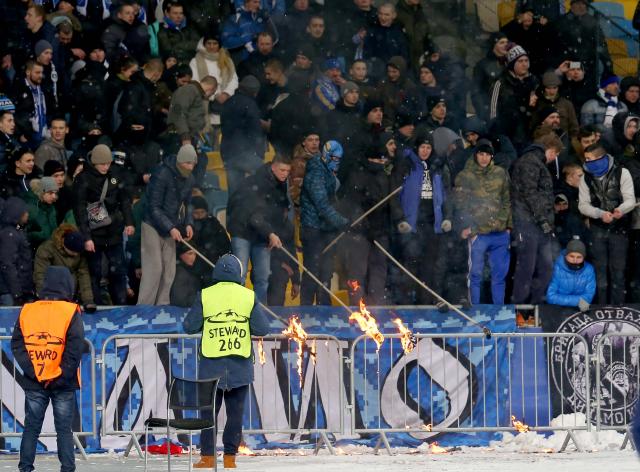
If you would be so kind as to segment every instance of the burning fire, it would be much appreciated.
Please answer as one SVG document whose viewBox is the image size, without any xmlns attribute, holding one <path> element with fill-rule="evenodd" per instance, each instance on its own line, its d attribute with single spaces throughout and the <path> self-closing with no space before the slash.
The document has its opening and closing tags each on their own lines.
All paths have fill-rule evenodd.
<svg viewBox="0 0 640 472">
<path fill-rule="evenodd" d="M 238 448 L 238 455 L 249 456 L 255 456 L 256 454 L 249 448 L 244 444 L 241 444 Z"/>
<path fill-rule="evenodd" d="M 300 386 L 302 387 L 303 380 L 302 373 L 302 366 L 305 342 L 308 336 L 301 323 L 297 315 L 292 315 L 289 320 L 289 326 L 281 333 L 298 344 L 297 353 L 297 371 L 299 376 Z"/>
<path fill-rule="evenodd" d="M 512 424 L 516 431 L 520 433 L 525 433 L 530 431 L 530 427 L 526 424 L 516 419 L 516 417 L 512 415 L 511 418 Z"/>
<path fill-rule="evenodd" d="M 314 365 L 316 364 L 316 352 L 317 354 L 316 347 L 316 340 L 313 340 L 312 343 L 310 351 L 310 355 Z"/>
<path fill-rule="evenodd" d="M 350 295 L 351 294 L 355 294 L 360 288 L 361 287 L 358 281 L 359 280 L 347 280 L 347 285 L 349 288 Z"/>
<path fill-rule="evenodd" d="M 400 318 L 397 318 L 392 321 L 396 324 L 401 335 L 401 338 L 400 338 L 403 349 L 406 354 L 410 353 L 414 348 L 416 343 L 416 339 L 412 332 L 407 328 L 404 325 Z"/>
<path fill-rule="evenodd" d="M 437 442 L 434 442 L 430 444 L 430 451 L 428 451 L 432 454 L 441 454 L 448 453 L 447 449 L 440 446 Z"/>
<path fill-rule="evenodd" d="M 363 300 L 361 298 L 360 303 L 360 312 L 353 312 L 349 318 L 350 321 L 356 321 L 363 332 L 375 341 L 378 351 L 384 340 L 384 336 L 379 330 L 376 320 L 367 309 Z"/>
<path fill-rule="evenodd" d="M 263 365 L 266 363 L 266 359 L 263 344 L 263 340 L 261 337 L 258 342 L 258 356 L 260 364 Z"/>
<path fill-rule="evenodd" d="M 432 430 L 432 424 L 424 424 L 420 427 L 424 430 L 428 432 L 431 432 Z"/>
</svg>

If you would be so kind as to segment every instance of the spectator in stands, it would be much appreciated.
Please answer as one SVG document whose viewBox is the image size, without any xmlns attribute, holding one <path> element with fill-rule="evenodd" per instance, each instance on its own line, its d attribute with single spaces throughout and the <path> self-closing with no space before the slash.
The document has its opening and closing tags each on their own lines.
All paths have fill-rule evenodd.
<svg viewBox="0 0 640 472">
<path fill-rule="evenodd" d="M 22 199 L 15 197 L 10 197 L 5 202 L 0 215 L 0 257 L 0 305 L 6 306 L 19 305 L 32 300 L 34 296 L 33 283 L 32 250 L 27 239 L 24 229 L 28 221 L 27 205 Z"/>
<path fill-rule="evenodd" d="M 400 56 L 395 56 L 390 58 L 386 66 L 386 77 L 378 84 L 376 92 L 377 98 L 383 101 L 384 105 L 385 125 L 391 127 L 396 115 L 406 98 L 416 93 L 416 86 L 412 80 L 408 77 L 406 60 Z"/>
<path fill-rule="evenodd" d="M 397 155 L 401 157 L 405 155 L 405 149 L 413 149 L 415 138 L 414 134 L 415 130 L 415 121 L 412 115 L 404 111 L 400 111 L 396 116 L 394 124 L 394 140 L 398 148 Z"/>
<path fill-rule="evenodd" d="M 409 48 L 409 61 L 415 69 L 418 63 L 419 59 L 423 52 L 423 46 L 429 39 L 430 29 L 427 16 L 419 0 L 399 0 L 396 5 L 397 14 L 396 21 L 403 30 L 408 40 Z"/>
<path fill-rule="evenodd" d="M 146 191 L 147 203 L 142 224 L 142 276 L 138 300 L 138 304 L 157 305 L 168 305 L 170 301 L 170 290 L 175 276 L 176 244 L 184 240 L 189 241 L 193 238 L 193 217 L 188 210 L 194 181 L 192 173 L 197 161 L 197 154 L 192 145 L 186 144 L 181 147 L 176 157 L 169 156 L 152 175 Z"/>
<path fill-rule="evenodd" d="M 51 177 L 43 177 L 40 179 L 31 179 L 30 184 L 31 192 L 25 194 L 25 200 L 28 205 L 29 219 L 26 229 L 27 237 L 34 253 L 42 243 L 50 238 L 53 232 L 58 227 L 55 203 L 57 199 L 58 190 L 58 186 L 55 180 Z"/>
<path fill-rule="evenodd" d="M 462 228 L 460 236 L 468 241 L 470 257 L 469 272 L 469 282 L 470 300 L 472 304 L 481 303 L 481 288 L 486 256 L 488 256 L 491 273 L 491 299 L 493 304 L 505 304 L 505 283 L 510 261 L 510 233 L 513 226 L 512 220 L 508 173 L 503 169 L 493 163 L 494 149 L 489 140 L 480 139 L 474 149 L 473 159 L 469 159 L 464 169 L 455 179 L 455 192 L 457 227 Z"/>
<path fill-rule="evenodd" d="M 359 86 L 361 98 L 364 100 L 375 99 L 378 97 L 377 92 L 377 87 L 372 79 L 368 75 L 368 67 L 366 61 L 359 59 L 352 63 L 349 69 L 349 80 Z"/>
<path fill-rule="evenodd" d="M 234 64 L 227 50 L 220 46 L 220 37 L 217 27 L 211 31 L 206 32 L 197 46 L 196 56 L 189 62 L 194 82 L 207 75 L 216 78 L 218 86 L 215 94 L 209 98 L 209 115 L 212 132 L 211 139 L 214 149 L 219 149 L 220 117 L 222 106 L 235 92 L 238 87 L 238 78 Z"/>
<path fill-rule="evenodd" d="M 311 56 L 310 59 L 314 62 L 320 63 L 325 59 L 335 53 L 335 49 L 325 29 L 325 21 L 324 17 L 318 14 L 314 14 L 309 18 L 305 32 L 297 41 L 309 48 Z"/>
<path fill-rule="evenodd" d="M 614 159 L 619 160 L 625 156 L 633 157 L 635 155 L 634 138 L 637 132 L 640 128 L 640 117 L 626 112 L 618 112 L 613 119 L 611 128 L 606 129 L 603 133 L 600 142 Z"/>
<path fill-rule="evenodd" d="M 288 80 L 284 72 L 284 66 L 280 60 L 275 58 L 268 60 L 264 67 L 265 83 L 261 85 L 260 91 L 256 99 L 265 121 L 269 119 L 270 111 L 276 106 L 277 102 L 283 100 L 283 94 L 289 93 Z M 269 124 L 265 127 L 269 131 L 271 130 Z"/>
<path fill-rule="evenodd" d="M 600 137 L 600 133 L 596 129 L 595 125 L 589 125 L 587 126 L 581 126 L 579 129 L 578 135 L 573 142 L 574 151 L 580 162 L 584 162 L 584 150 L 589 146 L 599 141 Z"/>
<path fill-rule="evenodd" d="M 266 302 L 270 270 L 270 256 L 272 248 L 278 249 L 293 239 L 293 227 L 288 219 L 289 203 L 286 184 L 291 168 L 291 162 L 288 157 L 278 154 L 272 162 L 261 167 L 252 175 L 243 180 L 241 185 L 235 193 L 231 195 L 228 207 L 228 228 L 231 235 L 231 245 L 234 253 L 242 263 L 243 267 L 248 267 L 251 260 L 252 269 L 251 277 L 258 301 Z"/>
<path fill-rule="evenodd" d="M 295 207 L 299 211 L 301 191 L 305 174 L 306 164 L 314 157 L 320 157 L 320 147 L 321 141 L 319 132 L 313 128 L 309 128 L 303 132 L 301 143 L 293 150 L 292 166 L 288 185 L 290 197 Z"/>
<path fill-rule="evenodd" d="M 188 63 L 193 57 L 200 35 L 190 23 L 185 15 L 184 6 L 179 0 L 164 1 L 163 7 L 164 17 L 157 35 L 160 56 L 165 59 L 168 57 L 175 57 L 179 63 Z"/>
<path fill-rule="evenodd" d="M 560 89 L 560 94 L 564 97 L 571 101 L 577 114 L 588 100 L 592 99 L 597 90 L 597 86 L 588 82 L 585 78 L 585 72 L 581 62 L 567 60 L 562 62 L 556 71 L 563 76 L 563 82 Z"/>
<path fill-rule="evenodd" d="M 501 29 L 510 41 L 522 46 L 530 55 L 532 73 L 539 75 L 546 69 L 548 52 L 550 48 L 548 25 L 546 18 L 536 17 L 532 6 L 526 6 L 518 10 L 517 17 L 502 27 Z"/>
<path fill-rule="evenodd" d="M 490 117 L 494 122 L 496 133 L 505 135 L 511 139 L 516 149 L 523 149 L 529 141 L 529 129 L 532 110 L 536 104 L 537 98 L 535 91 L 538 85 L 538 79 L 529 72 L 529 58 L 526 51 L 522 47 L 515 45 L 507 52 L 507 69 L 493 86 L 491 102 Z"/>
<path fill-rule="evenodd" d="M 218 220 L 215 215 L 209 213 L 210 209 L 206 199 L 200 196 L 194 196 L 191 201 L 192 209 L 194 235 L 193 240 L 195 247 L 211 261 L 215 261 L 223 255 L 231 252 L 231 246 L 229 236 L 226 230 Z M 211 284 L 211 267 L 198 257 L 195 263 L 196 270 L 205 284 Z M 217 210 L 214 207 L 212 211 Z"/>
<path fill-rule="evenodd" d="M 307 162 L 300 199 L 301 205 L 301 238 L 303 249 L 303 257 L 306 267 L 329 289 L 333 270 L 333 253 L 332 249 L 322 255 L 323 250 L 335 236 L 337 231 L 343 228 L 348 224 L 348 220 L 335 209 L 335 201 L 338 182 L 336 175 L 338 171 L 343 153 L 342 146 L 336 141 L 327 141 L 323 147 L 321 155 L 315 155 Z M 316 283 L 309 278 L 307 274 L 303 272 L 301 284 L 301 305 L 313 305 L 315 301 L 319 305 L 330 305 L 330 299 L 326 292 L 318 287 Z"/>
<path fill-rule="evenodd" d="M 427 134 L 418 137 L 415 143 L 415 149 L 405 149 L 404 156 L 407 161 L 400 201 L 403 215 L 398 220 L 397 229 L 400 234 L 400 242 L 404 265 L 439 294 L 443 292 L 446 272 L 446 252 L 444 234 L 452 230 L 453 200 L 450 194 L 451 188 L 450 173 L 444 156 L 436 156 L 433 150 L 433 135 Z M 435 300 L 423 290 L 418 290 L 412 281 L 405 279 L 403 283 L 403 298 L 401 304 L 435 304 Z M 421 261 L 432 261 L 427 265 Z"/>
<path fill-rule="evenodd" d="M 129 193 L 111 168 L 113 160 L 111 150 L 108 146 L 101 144 L 94 147 L 89 156 L 91 165 L 86 165 L 74 181 L 73 190 L 75 199 L 74 214 L 79 228 L 85 239 L 85 249 L 88 254 L 94 300 L 99 304 L 105 304 L 102 294 L 101 283 L 103 276 L 109 279 L 109 292 L 112 303 L 116 305 L 126 305 L 126 271 L 122 233 L 132 237 L 135 231 Z M 108 261 L 109 273 L 103 274 L 103 260 L 105 256 Z"/>
<path fill-rule="evenodd" d="M 406 36 L 401 27 L 394 23 L 397 15 L 395 6 L 391 3 L 386 2 L 378 7 L 378 21 L 367 31 L 364 39 L 363 54 L 363 58 L 371 61 L 375 64 L 372 70 L 373 76 L 381 77 L 384 65 L 388 63 L 391 58 L 395 56 L 401 56 L 407 61 L 410 57 L 410 53 Z"/>
<path fill-rule="evenodd" d="M 581 164 L 570 163 L 562 168 L 563 179 L 557 186 L 554 191 L 555 197 L 554 203 L 555 221 L 555 232 L 557 240 L 557 250 L 565 246 L 573 239 L 577 237 L 584 242 L 589 241 L 589 231 L 579 210 L 579 185 L 584 173 Z"/>
<path fill-rule="evenodd" d="M 607 128 L 611 128 L 613 119 L 616 114 L 623 111 L 628 111 L 626 105 L 619 99 L 620 83 L 618 76 L 609 76 L 600 81 L 600 88 L 595 97 L 586 102 L 582 107 L 580 121 L 582 126 L 589 125 L 596 125 L 601 132 Z"/>
<path fill-rule="evenodd" d="M 533 124 L 543 122 L 537 114 L 542 110 L 549 107 L 554 107 L 557 111 L 560 119 L 559 128 L 571 138 L 577 135 L 579 126 L 575 110 L 572 103 L 567 99 L 561 96 L 559 92 L 559 88 L 562 82 L 558 76 L 552 70 L 544 74 L 542 78 L 542 86 L 538 89 L 537 94 L 538 98 L 536 104 L 532 120 Z"/>
<path fill-rule="evenodd" d="M 424 108 L 428 114 L 424 116 L 424 119 L 418 124 L 416 132 L 417 135 L 423 135 L 429 133 L 431 133 L 440 127 L 446 127 L 452 129 L 458 129 L 456 123 L 449 117 L 447 105 L 448 105 L 444 98 L 436 95 L 427 97 L 426 99 Z"/>
<path fill-rule="evenodd" d="M 20 145 L 14 137 L 16 126 L 14 115 L 15 108 L 9 99 L 5 96 L 0 96 L 0 174 L 6 170 L 10 153 Z"/>
<path fill-rule="evenodd" d="M 53 43 L 56 33 L 55 28 L 50 22 L 46 20 L 46 12 L 41 5 L 31 4 L 27 10 L 24 20 L 27 26 L 28 32 L 26 36 L 26 51 L 22 52 L 28 56 L 35 52 L 35 45 L 41 40 L 46 40 L 49 44 Z"/>
<path fill-rule="evenodd" d="M 46 162 L 50 160 L 58 161 L 66 168 L 70 152 L 66 150 L 65 141 L 66 137 L 69 131 L 65 118 L 56 117 L 51 120 L 50 131 L 50 138 L 45 139 L 35 152 L 35 163 L 38 168 L 43 169 Z"/>
<path fill-rule="evenodd" d="M 287 69 L 286 74 L 291 84 L 294 84 L 305 90 L 307 95 L 312 88 L 312 84 L 315 80 L 316 72 L 311 56 L 313 55 L 309 47 L 303 44 L 298 47 L 295 56 L 295 60 Z"/>
<path fill-rule="evenodd" d="M 583 311 L 588 310 L 596 292 L 596 275 L 593 267 L 590 263 L 585 261 L 586 255 L 586 246 L 580 239 L 572 239 L 560 256 L 556 259 L 550 284 L 547 290 L 547 303 L 556 305 L 576 307 Z"/>
<path fill-rule="evenodd" d="M 514 276 L 514 287 L 511 303 L 542 303 L 551 276 L 553 263 L 552 250 L 554 211 L 553 179 L 546 165 L 557 159 L 563 148 L 562 143 L 555 133 L 550 133 L 537 138 L 511 166 L 511 196 L 514 226 L 513 242 L 516 250 L 516 266 Z"/>
<path fill-rule="evenodd" d="M 197 260 L 197 256 L 196 252 L 185 245 L 181 244 L 176 250 L 178 260 L 176 266 L 176 273 L 171 287 L 170 298 L 171 305 L 186 308 L 190 307 L 194 302 L 199 291 L 208 286 L 204 282 L 201 275 L 194 266 Z M 211 268 L 207 265 L 210 273 Z"/>
<path fill-rule="evenodd" d="M 237 9 L 235 13 L 229 16 L 223 23 L 221 36 L 222 46 L 230 52 L 236 64 L 245 59 L 255 50 L 257 46 L 256 41 L 259 34 L 268 30 L 272 33 L 276 31 L 273 23 L 266 12 L 261 10 L 260 0 L 244 0 L 244 5 Z"/>
<path fill-rule="evenodd" d="M 130 83 L 132 76 L 139 70 L 138 62 L 133 58 L 127 57 L 115 64 L 113 69 L 118 72 L 110 75 L 106 80 L 104 86 L 104 101 L 106 105 L 106 120 L 108 124 L 108 129 L 111 133 L 115 132 L 120 125 L 121 119 L 119 115 L 118 108 L 120 102 L 126 85 Z M 97 127 L 93 126 L 90 131 L 97 129 L 104 131 Z"/>
<path fill-rule="evenodd" d="M 620 100 L 626 105 L 629 112 L 640 116 L 640 81 L 637 77 L 627 76 L 622 79 L 620 83 Z"/>
<path fill-rule="evenodd" d="M 257 39 L 256 49 L 249 54 L 247 58 L 238 64 L 238 77 L 241 79 L 248 75 L 252 75 L 258 79 L 263 87 L 267 82 L 264 69 L 269 60 L 278 58 L 274 52 L 274 40 L 273 36 L 270 32 L 266 31 L 258 34 Z"/>
<path fill-rule="evenodd" d="M 247 76 L 241 80 L 238 91 L 224 103 L 221 116 L 222 131 L 221 154 L 226 169 L 229 195 L 232 195 L 246 175 L 254 172 L 262 165 L 266 144 L 260 121 L 260 112 L 255 99 L 260 89 L 260 82 L 253 76 Z"/>
<path fill-rule="evenodd" d="M 113 15 L 110 23 L 103 32 L 101 38 L 104 45 L 107 59 L 110 63 L 114 64 L 121 60 L 125 54 L 133 57 L 140 63 L 144 63 L 148 58 L 150 52 L 149 39 L 149 33 L 146 25 L 137 19 L 134 5 L 131 0 L 127 0 L 118 4 Z"/>
<path fill-rule="evenodd" d="M 340 49 L 344 51 L 346 57 L 363 59 L 363 45 L 368 32 L 373 28 L 377 21 L 377 9 L 373 4 L 373 0 L 354 0 L 351 2 L 347 1 L 334 3 L 330 8 L 325 8 L 327 15 L 327 23 L 332 26 L 328 31 L 332 38 L 333 43 L 339 45 Z"/>
<path fill-rule="evenodd" d="M 48 124 L 50 113 L 54 108 L 54 98 L 42 88 L 43 68 L 41 64 L 33 61 L 27 61 L 26 67 L 25 78 L 16 81 L 13 92 L 13 102 L 16 108 L 15 117 L 18 140 L 26 144 L 35 149 L 44 139 L 48 132 Z"/>
<path fill-rule="evenodd" d="M 208 32 L 219 27 L 220 23 L 231 14 L 232 10 L 231 2 L 225 0 L 214 0 L 203 2 L 200 0 L 182 0 L 181 2 L 184 6 L 187 20 L 197 31 L 200 36 L 204 35 Z"/>
<path fill-rule="evenodd" d="M 314 106 L 311 113 L 315 116 L 319 116 L 330 110 L 333 110 L 340 98 L 340 88 L 346 81 L 342 76 L 342 72 L 340 62 L 335 58 L 328 58 L 322 64 L 322 74 L 316 80 L 313 85 L 312 95 L 312 99 Z"/>
<path fill-rule="evenodd" d="M 40 245 L 35 256 L 33 277 L 37 295 L 42 292 L 46 272 L 49 266 L 60 266 L 68 268 L 75 282 L 77 298 L 84 305 L 85 311 L 91 313 L 96 310 L 87 258 L 84 252 L 85 239 L 75 226 L 65 223 L 56 228 L 49 239 Z"/>
<path fill-rule="evenodd" d="M 0 198 L 6 199 L 12 196 L 22 197 L 30 191 L 29 182 L 34 176 L 34 154 L 26 148 L 16 148 L 9 157 L 7 168 L 4 173 L 0 176 Z"/>
<path fill-rule="evenodd" d="M 51 116 L 58 114 L 60 107 L 61 87 L 59 83 L 64 70 L 58 72 L 53 62 L 53 48 L 51 44 L 45 40 L 41 40 L 36 43 L 34 50 L 34 56 L 38 64 L 42 65 L 43 69 L 43 75 L 41 87 L 46 95 L 52 97 L 52 108 L 48 110 L 48 115 Z"/>
<path fill-rule="evenodd" d="M 507 53 L 509 45 L 509 40 L 505 34 L 501 32 L 491 34 L 490 42 L 492 49 L 488 51 L 485 57 L 478 61 L 473 70 L 473 84 L 471 98 L 473 105 L 477 115 L 484 120 L 489 119 L 491 93 L 494 83 L 501 78 L 506 67 L 507 61 Z"/>
<path fill-rule="evenodd" d="M 628 170 L 618 165 L 601 144 L 597 143 L 585 149 L 585 173 L 580 183 L 579 194 L 579 210 L 584 216 L 588 217 L 591 229 L 591 252 L 597 280 L 598 304 L 610 303 L 620 305 L 625 302 L 625 270 L 629 242 L 630 218 L 636 202 L 632 176 Z"/>
</svg>

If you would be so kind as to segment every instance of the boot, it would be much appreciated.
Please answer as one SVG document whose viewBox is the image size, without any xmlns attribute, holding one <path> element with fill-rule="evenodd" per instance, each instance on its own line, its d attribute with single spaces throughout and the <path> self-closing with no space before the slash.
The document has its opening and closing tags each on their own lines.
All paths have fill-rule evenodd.
<svg viewBox="0 0 640 472">
<path fill-rule="evenodd" d="M 214 460 L 215 460 L 214 456 L 206 456 L 202 455 L 201 458 L 200 462 L 197 463 L 192 467 L 197 468 L 206 468 L 210 469 L 214 467 Z"/>
<path fill-rule="evenodd" d="M 236 456 L 231 454 L 224 454 L 223 459 L 224 468 L 227 469 L 236 468 L 236 464 L 235 460 Z"/>
</svg>

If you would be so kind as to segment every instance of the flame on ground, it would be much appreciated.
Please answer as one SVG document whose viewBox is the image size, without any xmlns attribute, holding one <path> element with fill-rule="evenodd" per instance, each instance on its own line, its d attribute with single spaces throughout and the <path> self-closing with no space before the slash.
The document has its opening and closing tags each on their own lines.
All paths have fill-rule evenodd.
<svg viewBox="0 0 640 472">
<path fill-rule="evenodd" d="M 238 455 L 249 456 L 254 456 L 256 455 L 250 448 L 243 444 L 241 444 L 238 448 Z"/>
<path fill-rule="evenodd" d="M 301 323 L 297 315 L 292 315 L 289 319 L 289 326 L 281 333 L 298 344 L 297 353 L 297 370 L 299 377 L 300 386 L 302 387 L 303 380 L 302 373 L 302 365 L 305 343 L 308 336 Z"/>
<path fill-rule="evenodd" d="M 440 446 L 437 442 L 434 442 L 430 444 L 430 451 L 428 451 L 432 454 L 441 454 L 448 453 L 447 449 Z"/>
<path fill-rule="evenodd" d="M 431 432 L 432 430 L 432 424 L 423 424 L 421 427 L 421 429 L 426 430 L 424 431 Z"/>
<path fill-rule="evenodd" d="M 266 359 L 263 344 L 263 338 L 258 339 L 258 354 L 259 362 L 262 366 L 266 363 Z"/>
<path fill-rule="evenodd" d="M 520 433 L 525 433 L 530 431 L 530 427 L 526 424 L 516 419 L 516 418 L 513 414 L 511 417 L 512 424 L 516 431 Z"/>
<path fill-rule="evenodd" d="M 397 319 L 392 320 L 396 325 L 401 336 L 400 340 L 404 351 L 407 354 L 413 351 L 414 347 L 415 347 L 416 339 L 412 332 L 405 326 L 400 318 L 395 318 Z"/>
<path fill-rule="evenodd" d="M 338 447 L 334 449 L 337 455 L 346 455 L 346 453 L 342 448 Z"/>
<path fill-rule="evenodd" d="M 360 312 L 353 312 L 349 318 L 350 321 L 357 321 L 360 328 L 364 333 L 375 341 L 378 351 L 384 340 L 384 336 L 379 330 L 376 320 L 367 309 L 363 300 L 361 298 L 360 303 Z"/>
</svg>

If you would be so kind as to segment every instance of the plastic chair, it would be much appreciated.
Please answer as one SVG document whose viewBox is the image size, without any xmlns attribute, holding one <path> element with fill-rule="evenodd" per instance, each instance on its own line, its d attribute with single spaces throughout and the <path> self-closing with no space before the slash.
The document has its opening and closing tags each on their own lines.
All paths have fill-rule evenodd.
<svg viewBox="0 0 640 472">
<path fill-rule="evenodd" d="M 217 429 L 215 409 L 217 388 L 220 378 L 201 379 L 197 380 L 172 377 L 167 402 L 167 413 L 166 418 L 150 418 L 145 421 L 145 471 L 147 470 L 148 452 L 148 435 L 151 428 L 166 428 L 168 448 L 167 446 L 168 470 L 171 471 L 171 453 L 169 445 L 171 431 L 189 431 L 189 471 L 192 471 L 192 431 L 201 431 L 207 429 L 214 429 L 213 446 L 214 468 L 217 472 L 217 450 L 216 446 L 217 434 Z M 211 419 L 193 418 L 170 418 L 170 410 L 189 411 L 210 410 L 212 411 Z"/>
<path fill-rule="evenodd" d="M 499 3 L 497 7 L 497 11 L 499 22 L 501 28 L 515 18 L 516 8 L 516 0 L 506 0 Z"/>
</svg>

